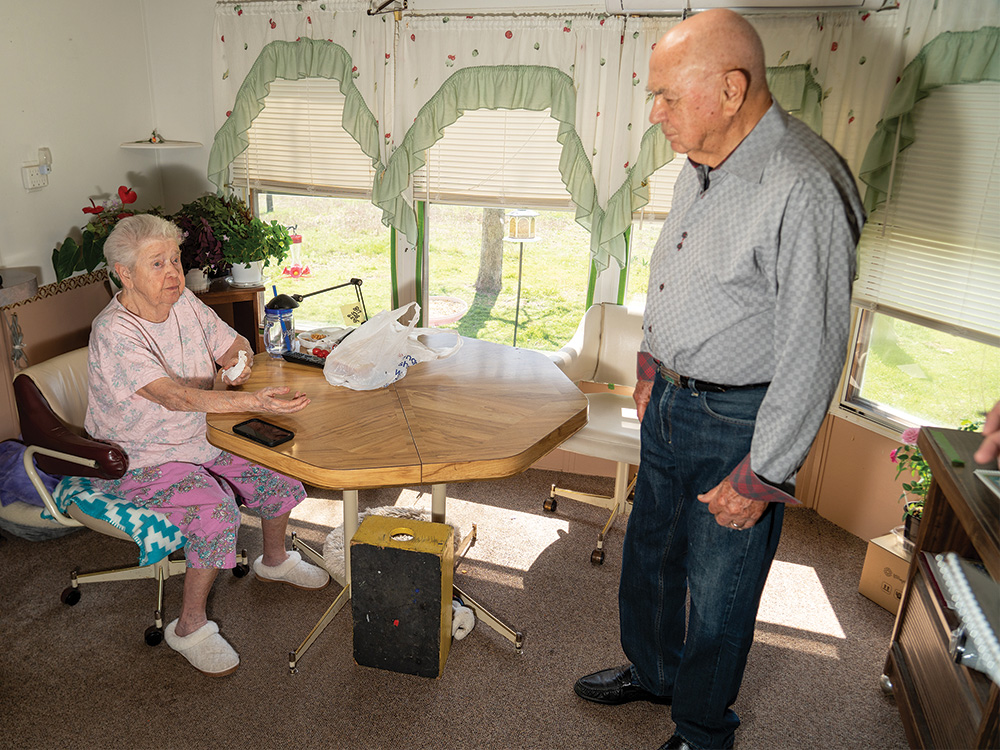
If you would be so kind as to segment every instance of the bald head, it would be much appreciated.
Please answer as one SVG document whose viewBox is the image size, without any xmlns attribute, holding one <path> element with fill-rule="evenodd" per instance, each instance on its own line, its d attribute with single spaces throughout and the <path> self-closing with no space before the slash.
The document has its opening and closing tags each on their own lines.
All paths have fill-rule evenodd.
<svg viewBox="0 0 1000 750">
<path fill-rule="evenodd" d="M 675 151 L 688 154 L 697 161 L 714 166 L 726 157 L 767 111 L 771 101 L 766 81 L 763 44 L 754 29 L 741 15 L 726 9 L 713 9 L 690 17 L 668 31 L 655 47 L 650 58 L 649 89 L 655 96 L 650 121 L 660 124 Z"/>
<path fill-rule="evenodd" d="M 740 69 L 748 78 L 748 97 L 759 97 L 767 92 L 763 44 L 755 29 L 744 17 L 728 9 L 712 9 L 692 16 L 670 30 L 657 45 L 652 55 L 676 55 L 679 63 L 708 74 Z"/>
</svg>

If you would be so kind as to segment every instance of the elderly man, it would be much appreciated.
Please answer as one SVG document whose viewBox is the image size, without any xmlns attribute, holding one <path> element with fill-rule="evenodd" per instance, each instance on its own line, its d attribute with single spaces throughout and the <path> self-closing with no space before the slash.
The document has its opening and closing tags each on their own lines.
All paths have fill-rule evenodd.
<svg viewBox="0 0 1000 750">
<path fill-rule="evenodd" d="M 739 719 L 733 710 L 753 637 L 756 611 L 781 530 L 784 503 L 796 501 L 782 489 L 803 461 L 824 417 L 845 360 L 855 246 L 865 217 L 853 177 L 835 150 L 773 102 L 765 78 L 764 50 L 757 34 L 744 18 L 726 9 L 700 13 L 675 26 L 656 46 L 650 59 L 649 90 L 655 95 L 650 121 L 659 125 L 674 150 L 689 157 L 676 185 L 673 204 L 652 256 L 635 397 L 641 424 L 641 464 L 624 546 L 619 598 L 622 646 L 631 663 L 579 678 L 574 689 L 583 699 L 615 705 L 638 699 L 670 704 L 676 731 L 662 748 L 731 748 Z"/>
</svg>

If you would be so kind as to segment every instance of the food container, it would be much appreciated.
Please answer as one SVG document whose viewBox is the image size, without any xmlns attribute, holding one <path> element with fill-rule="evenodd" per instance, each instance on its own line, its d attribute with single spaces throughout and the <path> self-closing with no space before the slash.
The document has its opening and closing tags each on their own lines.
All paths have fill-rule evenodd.
<svg viewBox="0 0 1000 750">
<path fill-rule="evenodd" d="M 345 327 L 322 327 L 297 334 L 300 350 L 310 354 L 315 347 L 328 352 L 332 350 L 352 329 Z"/>
</svg>

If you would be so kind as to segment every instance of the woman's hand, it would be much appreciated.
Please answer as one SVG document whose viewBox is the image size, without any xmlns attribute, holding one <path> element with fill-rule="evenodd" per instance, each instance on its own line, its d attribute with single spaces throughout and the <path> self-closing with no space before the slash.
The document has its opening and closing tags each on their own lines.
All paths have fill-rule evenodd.
<svg viewBox="0 0 1000 750">
<path fill-rule="evenodd" d="M 291 390 L 286 386 L 281 387 L 266 387 L 252 394 L 259 406 L 258 411 L 277 414 L 285 414 L 297 412 L 302 409 L 310 403 L 310 399 L 303 393 L 296 391 L 292 398 L 279 398 Z"/>
<path fill-rule="evenodd" d="M 216 360 L 223 372 L 237 365 L 242 360 L 244 364 L 242 371 L 235 376 L 223 375 L 221 379 L 224 385 L 239 386 L 246 382 L 249 378 L 251 373 L 254 355 L 247 340 L 241 336 L 237 336 L 228 350 Z"/>
</svg>

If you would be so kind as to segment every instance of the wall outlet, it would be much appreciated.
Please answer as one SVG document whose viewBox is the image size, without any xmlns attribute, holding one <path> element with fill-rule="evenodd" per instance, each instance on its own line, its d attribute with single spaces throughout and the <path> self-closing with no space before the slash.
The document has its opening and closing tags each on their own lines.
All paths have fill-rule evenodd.
<svg viewBox="0 0 1000 750">
<path fill-rule="evenodd" d="M 24 187 L 27 191 L 32 191 L 40 189 L 48 185 L 48 176 L 41 173 L 39 165 L 22 167 L 22 179 Z"/>
</svg>

